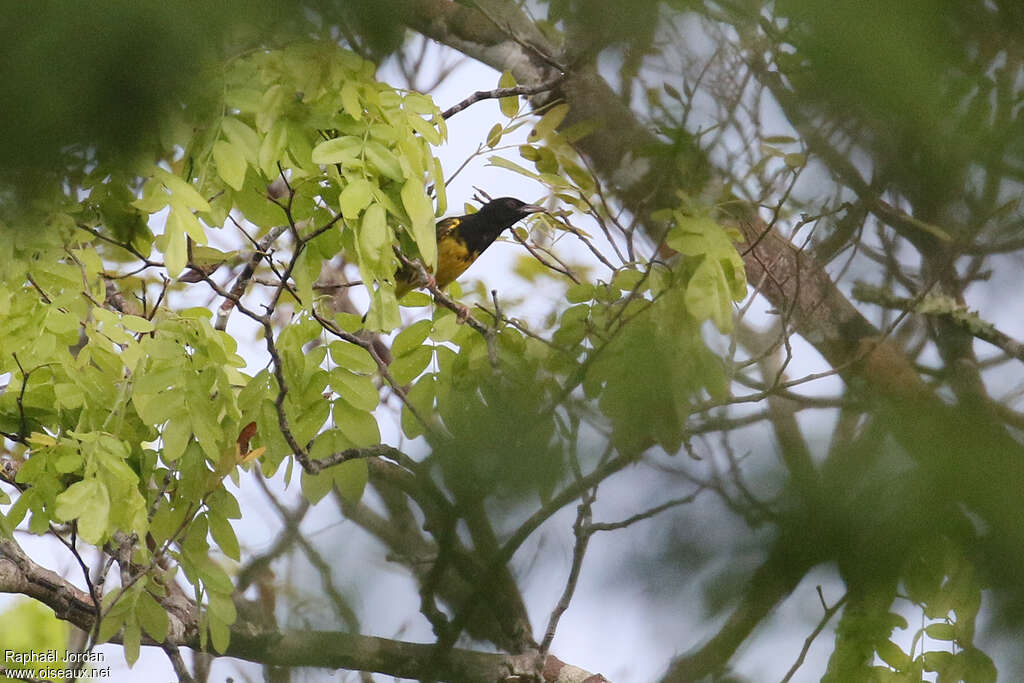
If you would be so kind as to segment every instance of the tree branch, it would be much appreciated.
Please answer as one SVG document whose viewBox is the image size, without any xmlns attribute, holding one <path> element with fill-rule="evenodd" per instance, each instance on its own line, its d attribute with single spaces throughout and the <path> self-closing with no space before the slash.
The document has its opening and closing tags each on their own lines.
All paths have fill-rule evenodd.
<svg viewBox="0 0 1024 683">
<path fill-rule="evenodd" d="M 495 99 L 513 96 L 533 95 L 553 89 L 564 78 L 560 75 L 548 81 L 533 85 L 521 85 L 505 88 L 498 88 L 488 91 L 477 91 L 462 101 L 444 111 L 442 117 L 446 119 L 480 101 L 488 99 Z"/>
<path fill-rule="evenodd" d="M 997 329 L 994 325 L 984 320 L 975 312 L 970 311 L 967 307 L 950 297 L 938 295 L 929 295 L 920 300 L 897 296 L 891 292 L 859 282 L 854 285 L 853 296 L 858 300 L 897 310 L 944 317 L 957 326 L 973 336 L 989 343 L 1005 352 L 1008 356 L 1024 361 L 1024 344 Z"/>
<path fill-rule="evenodd" d="M 450 648 L 440 659 L 435 646 L 341 632 L 266 630 L 255 624 L 241 619 L 232 626 L 230 645 L 224 655 L 273 666 L 296 667 L 300 666 L 375 672 L 403 678 L 420 679 L 430 673 L 445 681 L 465 682 L 530 680 L 538 665 L 537 652 L 509 655 Z M 55 573 L 33 563 L 11 539 L 0 539 L 0 592 L 19 593 L 37 600 L 53 609 L 57 617 L 88 632 L 93 626 L 95 611 L 90 596 Z M 175 650 L 181 646 L 199 650 L 197 609 L 193 603 L 190 620 L 183 622 L 171 612 L 167 640 L 162 645 L 145 638 L 143 644 Z M 582 670 L 569 666 L 549 654 L 543 662 L 544 683 L 569 683 L 582 680 L 578 675 Z M 590 680 L 596 682 L 606 680 L 599 675 Z"/>
</svg>

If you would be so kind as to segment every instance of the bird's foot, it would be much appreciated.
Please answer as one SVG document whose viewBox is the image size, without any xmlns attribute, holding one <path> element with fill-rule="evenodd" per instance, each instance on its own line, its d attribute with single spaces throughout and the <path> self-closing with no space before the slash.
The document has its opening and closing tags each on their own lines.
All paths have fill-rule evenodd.
<svg viewBox="0 0 1024 683">
<path fill-rule="evenodd" d="M 467 321 L 470 316 L 470 309 L 466 306 L 462 304 L 456 304 L 457 312 L 457 324 L 463 324 Z"/>
</svg>

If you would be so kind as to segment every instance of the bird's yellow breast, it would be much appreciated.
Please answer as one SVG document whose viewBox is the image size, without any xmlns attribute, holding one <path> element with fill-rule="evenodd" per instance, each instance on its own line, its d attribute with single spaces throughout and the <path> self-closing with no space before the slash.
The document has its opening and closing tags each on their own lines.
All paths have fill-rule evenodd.
<svg viewBox="0 0 1024 683">
<path fill-rule="evenodd" d="M 437 266 L 435 278 L 438 287 L 443 288 L 459 277 L 475 261 L 479 254 L 470 250 L 462 239 L 456 235 L 450 234 L 441 239 L 438 243 Z"/>
</svg>

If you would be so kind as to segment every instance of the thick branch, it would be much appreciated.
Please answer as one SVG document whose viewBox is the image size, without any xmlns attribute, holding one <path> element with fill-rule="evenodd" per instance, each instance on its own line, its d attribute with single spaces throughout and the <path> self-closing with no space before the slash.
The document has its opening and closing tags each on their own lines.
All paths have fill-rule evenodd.
<svg viewBox="0 0 1024 683">
<path fill-rule="evenodd" d="M 889 291 L 856 282 L 852 293 L 858 300 L 897 310 L 944 317 L 958 327 L 975 337 L 989 343 L 1005 352 L 1008 356 L 1024 361 L 1024 344 L 999 330 L 992 324 L 982 319 L 978 313 L 970 311 L 967 307 L 949 296 L 926 296 L 920 301 L 896 295 Z"/>
<path fill-rule="evenodd" d="M 479 553 L 469 549 L 457 538 L 452 538 L 441 550 L 438 544 L 425 538 L 416 524 L 399 523 L 393 511 L 390 518 L 383 517 L 362 504 L 352 504 L 343 502 L 343 510 L 346 516 L 376 538 L 388 548 L 391 559 L 404 565 L 414 574 L 421 585 L 427 580 L 443 552 L 445 568 L 433 581 L 433 593 L 450 606 L 464 605 L 471 597 L 475 579 L 486 572 L 486 558 L 481 558 Z M 529 619 L 522 597 L 513 583 L 503 582 L 499 588 L 492 582 L 493 592 L 489 595 L 490 609 L 476 610 L 467 625 L 467 632 L 475 639 L 490 642 L 509 652 L 521 647 L 521 639 L 510 637 L 510 633 L 528 632 Z M 451 512 L 436 510 L 428 497 L 418 490 L 416 480 L 391 463 L 372 458 L 369 463 L 371 481 L 392 511 L 403 504 L 407 495 L 420 506 L 428 521 L 426 525 L 438 536 L 442 536 L 443 521 Z"/>
<path fill-rule="evenodd" d="M 37 565 L 29 558 L 13 540 L 0 538 L 0 593 L 22 594 L 44 603 L 54 610 L 57 617 L 69 622 L 89 633 L 95 614 L 94 603 L 88 593 L 77 588 L 55 573 Z"/>
<path fill-rule="evenodd" d="M 472 683 L 484 681 L 527 680 L 540 668 L 544 671 L 542 680 L 548 683 L 569 683 L 587 680 L 597 683 L 606 679 L 565 664 L 551 655 L 541 663 L 536 652 L 509 655 L 453 649 L 438 659 L 436 646 L 339 632 L 313 631 L 269 631 L 254 623 L 240 620 L 233 625 L 230 644 L 224 655 L 273 666 L 297 667 L 301 666 L 376 672 L 401 678 L 420 679 L 431 674 L 439 680 Z M 37 565 L 10 539 L 0 539 L 0 592 L 24 594 L 46 604 L 61 618 L 88 632 L 93 627 L 94 609 L 90 596 L 53 572 Z M 198 623 L 195 615 L 184 624 L 172 613 L 167 643 L 171 646 L 199 649 Z M 148 645 L 159 645 L 150 641 L 143 641 Z"/>
<path fill-rule="evenodd" d="M 686 683 L 703 679 L 712 674 L 720 672 L 736 650 L 768 614 L 795 589 L 804 575 L 820 559 L 807 552 L 800 556 L 792 551 L 796 547 L 789 538 L 778 541 L 775 550 L 765 563 L 756 570 L 747 587 L 739 605 L 716 635 L 705 644 L 691 653 L 674 660 L 662 683 Z"/>
</svg>

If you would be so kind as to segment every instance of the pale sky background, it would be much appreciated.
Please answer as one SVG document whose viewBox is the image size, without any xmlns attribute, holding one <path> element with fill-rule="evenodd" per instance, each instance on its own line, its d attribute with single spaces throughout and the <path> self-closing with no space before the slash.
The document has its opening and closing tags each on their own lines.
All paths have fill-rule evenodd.
<svg viewBox="0 0 1024 683">
<path fill-rule="evenodd" d="M 719 627 L 721 620 L 702 621 L 702 582 L 696 580 L 684 589 L 643 585 L 626 579 L 630 569 L 644 567 L 663 538 L 649 535 L 657 524 L 643 523 L 628 529 L 594 536 L 573 603 L 563 617 L 551 652 L 564 661 L 603 674 L 615 683 L 644 683 L 659 678 L 672 656 L 700 644 Z M 419 596 L 401 568 L 389 564 L 355 525 L 342 519 L 329 497 L 313 508 L 302 528 L 333 567 L 334 582 L 365 620 L 362 633 L 432 643 L 430 627 L 418 612 Z M 780 680 L 793 663 L 804 640 L 822 614 L 815 586 L 821 585 L 830 603 L 843 594 L 832 569 L 819 567 L 763 625 L 734 662 L 734 671 L 754 682 Z M 572 527 L 576 506 L 569 506 L 542 527 L 514 557 L 538 639 L 562 590 L 572 556 Z M 671 497 L 684 494 L 650 468 L 634 467 L 603 484 L 594 515 L 595 521 L 615 521 Z M 522 313 L 528 318 L 549 312 L 561 296 L 561 287 L 549 281 L 537 287 L 512 275 L 510 264 L 523 248 L 504 241 L 487 250 L 466 276 L 483 280 L 508 300 L 529 294 L 534 303 Z M 449 215 L 457 214 L 478 186 L 494 196 L 512 195 L 533 202 L 546 194 L 541 187 L 512 172 L 486 165 L 486 155 L 477 158 L 448 187 Z M 449 119 L 449 141 L 437 151 L 449 175 L 482 143 L 492 124 L 503 119 L 494 100 L 481 102 Z M 239 499 L 246 517 L 233 523 L 243 545 L 243 556 L 265 550 L 277 538 L 279 519 L 249 475 L 243 474 L 241 491 L 228 484 Z M 128 671 L 119 646 L 98 646 L 115 672 L 114 681 L 172 681 L 174 675 L 162 650 L 144 647 L 139 662 Z M 477 62 L 466 59 L 432 96 L 443 110 L 474 91 L 495 88 L 499 74 Z M 683 508 L 676 517 L 683 524 L 698 525 L 713 546 L 721 529 L 736 535 L 738 521 L 707 493 L 696 504 Z M 84 587 L 72 557 L 55 543 L 20 533 L 18 540 L 34 559 Z M 818 681 L 834 642 L 831 627 L 819 636 L 794 682 Z M 320 579 L 301 557 L 279 564 L 278 580 L 316 595 Z M 252 342 L 252 325 L 236 312 L 228 330 L 238 338 L 252 374 L 267 361 L 260 344 Z M 214 663 L 210 681 L 263 680 L 259 665 L 223 659 Z M 792 378 L 826 369 L 815 351 L 794 337 L 795 360 L 787 369 Z M 744 430 L 735 436 L 736 451 L 753 450 L 756 458 L 773 459 L 775 446 L 765 441 L 762 430 Z M 309 670 L 292 678 L 296 681 L 357 681 L 356 673 Z M 809 410 L 798 417 L 810 434 L 826 435 L 832 417 Z M 339 628 L 312 613 L 287 615 L 296 621 L 280 625 L 302 627 L 305 616 L 315 628 Z M 825 395 L 837 393 L 837 379 L 802 386 L 806 393 Z M 382 81 L 398 85 L 404 81 L 387 64 L 377 74 Z M 384 442 L 399 444 L 392 420 L 381 421 Z M 561 246 L 582 259 L 590 255 L 575 240 L 564 239 Z M 299 495 L 297 467 L 294 481 L 281 500 L 293 503 Z M 747 319 L 766 320 L 765 306 L 758 301 Z M 1024 319 L 1013 319 L 1004 329 L 1021 337 Z M 523 126 L 502 144 L 524 139 L 530 126 Z M 912 622 L 901 643 L 906 650 L 918 625 Z M 283 492 L 283 464 L 271 486 Z M 422 444 L 403 445 L 412 454 L 422 453 Z M 517 163 L 521 161 L 514 148 L 502 154 Z M 0 596 L 0 611 L 12 602 L 12 596 Z M 713 564 L 704 571 L 711 577 L 723 567 Z M 422 308 L 406 315 L 425 315 Z M 377 681 L 393 680 L 378 673 Z"/>
</svg>

